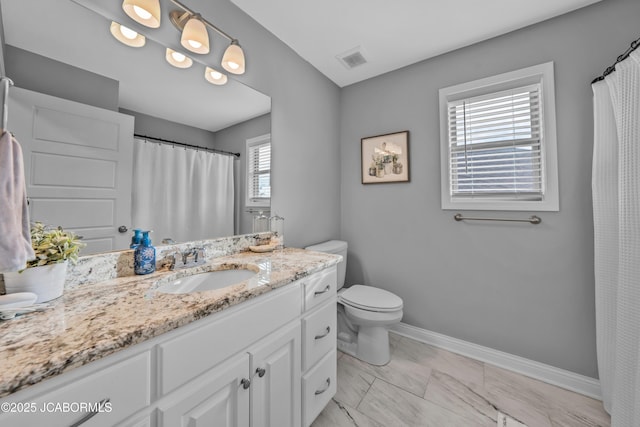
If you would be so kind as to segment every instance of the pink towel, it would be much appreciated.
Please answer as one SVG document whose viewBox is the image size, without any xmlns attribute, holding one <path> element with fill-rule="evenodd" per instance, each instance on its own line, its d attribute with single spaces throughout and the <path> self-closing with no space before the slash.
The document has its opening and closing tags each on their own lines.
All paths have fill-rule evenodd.
<svg viewBox="0 0 640 427">
<path fill-rule="evenodd" d="M 8 131 L 4 131 L 0 137 L 0 272 L 18 271 L 25 268 L 27 261 L 32 259 L 36 256 L 31 246 L 30 231 L 30 226 L 28 214 L 22 150 L 19 144 Z"/>
</svg>

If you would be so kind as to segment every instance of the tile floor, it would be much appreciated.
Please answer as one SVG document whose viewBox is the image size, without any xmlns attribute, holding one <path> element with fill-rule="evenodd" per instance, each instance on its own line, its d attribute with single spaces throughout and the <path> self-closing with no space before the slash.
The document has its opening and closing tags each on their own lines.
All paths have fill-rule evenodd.
<svg viewBox="0 0 640 427">
<path fill-rule="evenodd" d="M 337 392 L 332 400 L 314 422 L 311 427 L 379 427 L 431 426 L 438 427 L 457 427 L 496 426 L 503 413 L 512 418 L 506 425 L 534 427 L 575 427 L 610 426 L 610 419 L 599 401 L 487 364 L 391 333 L 390 337 L 392 356 L 388 364 L 380 367 L 367 364 L 346 354 L 338 353 Z"/>
</svg>

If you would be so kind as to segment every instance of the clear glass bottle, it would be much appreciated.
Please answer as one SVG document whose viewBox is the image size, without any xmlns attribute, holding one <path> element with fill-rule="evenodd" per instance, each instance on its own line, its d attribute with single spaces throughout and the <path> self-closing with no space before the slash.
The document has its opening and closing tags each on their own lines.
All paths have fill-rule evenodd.
<svg viewBox="0 0 640 427">
<path fill-rule="evenodd" d="M 284 218 L 277 215 L 270 217 L 270 230 L 273 234 L 272 241 L 276 246 L 275 249 L 284 249 Z"/>
<path fill-rule="evenodd" d="M 269 217 L 265 215 L 261 210 L 259 213 L 260 214 L 253 217 L 253 233 L 267 232 L 270 231 L 270 221 Z"/>
</svg>

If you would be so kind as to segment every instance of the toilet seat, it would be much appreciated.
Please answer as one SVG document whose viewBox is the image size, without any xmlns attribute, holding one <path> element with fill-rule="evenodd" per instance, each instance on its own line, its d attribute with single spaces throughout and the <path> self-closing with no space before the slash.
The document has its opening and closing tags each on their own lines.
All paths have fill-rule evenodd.
<svg viewBox="0 0 640 427">
<path fill-rule="evenodd" d="M 339 299 L 341 303 L 361 310 L 377 312 L 393 312 L 403 309 L 403 303 L 401 298 L 394 294 L 385 290 L 369 286 L 359 285 L 354 285 L 339 293 Z"/>
</svg>

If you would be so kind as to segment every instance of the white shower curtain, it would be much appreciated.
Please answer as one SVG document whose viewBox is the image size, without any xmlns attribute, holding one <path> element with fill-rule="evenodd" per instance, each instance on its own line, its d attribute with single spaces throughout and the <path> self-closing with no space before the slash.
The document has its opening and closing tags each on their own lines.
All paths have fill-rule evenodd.
<svg viewBox="0 0 640 427">
<path fill-rule="evenodd" d="M 616 65 L 616 71 L 593 85 L 594 99 L 594 148 L 592 181 L 595 243 L 596 315 L 598 367 L 605 409 L 611 414 L 613 427 L 640 427 L 640 53 L 634 51 L 627 59 Z"/>
<path fill-rule="evenodd" d="M 171 238 L 178 242 L 190 241 L 223 236 L 233 235 L 234 227 L 234 203 L 233 156 L 177 147 L 136 139 L 134 143 L 134 163 L 132 201 L 133 227 L 153 231 L 153 241 L 158 243 L 165 238 Z"/>
</svg>

